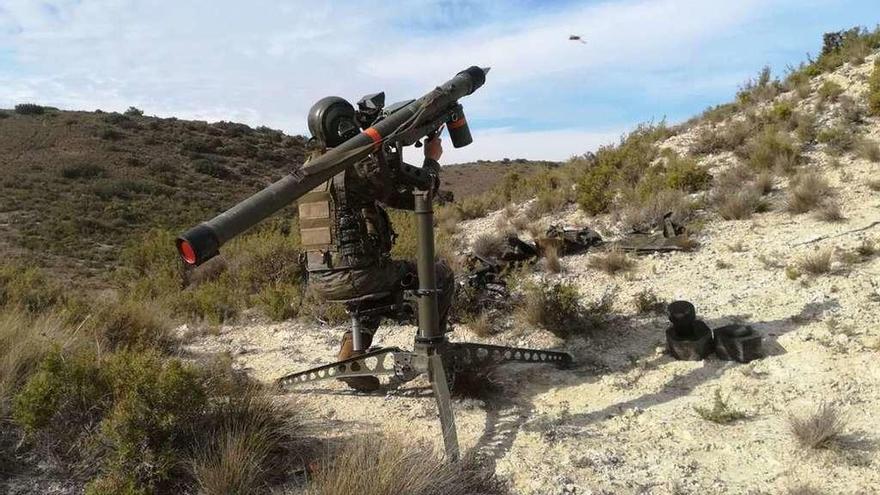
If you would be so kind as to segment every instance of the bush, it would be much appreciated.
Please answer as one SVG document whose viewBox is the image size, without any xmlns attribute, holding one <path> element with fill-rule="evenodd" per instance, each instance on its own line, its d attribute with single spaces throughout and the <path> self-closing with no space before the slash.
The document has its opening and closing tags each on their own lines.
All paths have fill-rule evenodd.
<svg viewBox="0 0 880 495">
<path fill-rule="evenodd" d="M 103 166 L 90 163 L 79 163 L 65 166 L 61 169 L 61 174 L 64 178 L 73 179 L 87 179 L 103 177 L 107 177 L 107 171 Z"/>
<path fill-rule="evenodd" d="M 222 164 L 203 158 L 199 158 L 193 162 L 193 167 L 196 172 L 222 180 L 231 178 L 237 175 L 234 172 Z"/>
<path fill-rule="evenodd" d="M 637 293 L 633 297 L 633 304 L 635 307 L 638 314 L 647 314 L 652 313 L 661 314 L 665 311 L 666 303 L 651 290 L 646 288 Z"/>
<path fill-rule="evenodd" d="M 627 272 L 633 270 L 635 266 L 635 262 L 626 254 L 619 250 L 612 250 L 603 255 L 599 254 L 591 256 L 588 262 L 589 267 L 602 271 L 610 275 L 614 275 L 620 272 Z"/>
<path fill-rule="evenodd" d="M 749 165 L 758 170 L 772 170 L 778 167 L 785 170 L 790 170 L 800 163 L 802 157 L 798 148 L 788 134 L 770 126 L 749 141 L 746 148 L 746 154 Z"/>
<path fill-rule="evenodd" d="M 99 307 L 91 320 L 87 322 L 86 328 L 92 332 L 96 340 L 102 343 L 105 348 L 112 350 L 139 350 L 156 349 L 162 351 L 173 351 L 175 340 L 172 335 L 172 324 L 162 313 L 161 309 L 154 304 L 130 300 Z"/>
<path fill-rule="evenodd" d="M 712 177 L 706 168 L 698 165 L 695 159 L 684 157 L 675 154 L 667 159 L 665 170 L 665 186 L 669 188 L 683 191 L 691 193 L 706 189 L 711 183 Z"/>
<path fill-rule="evenodd" d="M 39 268 L 7 264 L 0 264 L 0 307 L 18 307 L 32 313 L 37 313 L 47 310 L 62 300 L 62 289 L 52 281 Z"/>
<path fill-rule="evenodd" d="M 804 272 L 816 275 L 827 273 L 830 271 L 833 250 L 829 249 L 825 249 L 821 250 L 817 250 L 800 258 L 797 266 Z"/>
<path fill-rule="evenodd" d="M 869 55 L 880 46 L 880 28 L 870 31 L 861 27 L 855 27 L 850 29 L 836 32 L 825 33 L 822 54 L 816 59 L 803 69 L 808 75 L 816 75 L 827 72 L 831 72 L 845 63 L 862 63 L 865 57 Z"/>
<path fill-rule="evenodd" d="M 140 117 L 144 115 L 143 111 L 133 106 L 130 106 L 124 113 L 125 116 L 132 117 Z"/>
<path fill-rule="evenodd" d="M 708 154 L 717 153 L 723 151 L 735 151 L 745 143 L 748 137 L 754 134 L 755 129 L 753 124 L 747 120 L 732 120 L 722 127 L 705 128 L 697 135 L 696 140 L 691 149 L 692 152 L 698 154 Z"/>
<path fill-rule="evenodd" d="M 805 213 L 814 209 L 821 205 L 832 193 L 832 191 L 826 180 L 820 175 L 813 172 L 809 172 L 799 174 L 792 178 L 789 188 L 789 193 L 787 201 L 787 209 L 791 212 L 797 214 Z"/>
<path fill-rule="evenodd" d="M 715 390 L 714 399 L 713 404 L 711 408 L 700 406 L 695 407 L 696 412 L 704 419 L 719 424 L 727 424 L 748 417 L 745 413 L 730 406 L 729 401 L 729 397 L 725 399 L 722 395 L 720 388 Z"/>
<path fill-rule="evenodd" d="M 642 125 L 622 140 L 618 146 L 603 146 L 596 152 L 595 159 L 586 164 L 586 169 L 577 182 L 576 191 L 577 202 L 582 209 L 589 214 L 598 214 L 606 211 L 611 204 L 615 191 L 620 185 L 637 184 L 659 154 L 656 143 L 660 139 L 668 137 L 669 131 L 662 122 L 658 125 Z"/>
<path fill-rule="evenodd" d="M 819 102 L 831 101 L 834 102 L 844 91 L 840 85 L 831 80 L 826 80 L 818 90 Z"/>
<path fill-rule="evenodd" d="M 828 403 L 822 403 L 815 411 L 805 416 L 800 416 L 792 414 L 788 416 L 788 422 L 789 430 L 801 447 L 812 449 L 820 449 L 829 447 L 834 440 L 840 437 L 846 427 L 846 421 L 834 406 Z"/>
<path fill-rule="evenodd" d="M 864 159 L 874 163 L 880 162 L 880 145 L 875 141 L 867 139 L 861 139 L 858 145 L 858 155 Z"/>
<path fill-rule="evenodd" d="M 524 295 L 524 302 L 519 311 L 528 323 L 546 329 L 555 335 L 565 338 L 582 332 L 586 324 L 584 312 L 585 308 L 580 304 L 581 295 L 575 286 L 567 283 L 552 283 L 543 282 L 526 284 Z"/>
<path fill-rule="evenodd" d="M 98 136 L 103 140 L 112 141 L 117 141 L 122 140 L 125 136 L 123 133 L 115 129 L 107 127 L 100 131 Z"/>
<path fill-rule="evenodd" d="M 207 441 L 197 446 L 190 462 L 194 478 L 201 494 L 208 495 L 222 495 L 231 494 L 244 495 L 264 493 L 267 480 L 278 472 L 282 472 L 290 467 L 284 465 L 286 450 L 301 442 L 298 438 L 302 424 L 298 416 L 288 407 L 278 404 L 272 397 L 257 389 L 248 387 L 239 396 L 234 396 L 211 414 L 210 425 L 205 435 Z"/>
<path fill-rule="evenodd" d="M 480 466 L 475 459 L 455 463 L 447 462 L 429 446 L 412 443 L 396 437 L 384 437 L 380 439 L 370 436 L 357 438 L 348 442 L 320 462 L 321 469 L 317 471 L 312 481 L 305 490 L 305 495 L 357 495 L 368 494 L 385 495 L 402 494 L 435 495 L 503 495 L 509 492 L 495 477 L 491 470 Z"/>
<path fill-rule="evenodd" d="M 867 97 L 867 101 L 869 112 L 873 115 L 880 115 L 880 57 L 874 62 L 874 68 L 869 78 L 868 85 L 869 87 Z"/>
<path fill-rule="evenodd" d="M 837 125 L 837 126 L 821 130 L 818 135 L 818 141 L 827 145 L 830 150 L 837 153 L 844 153 L 852 150 L 856 142 L 856 137 L 851 127 L 843 125 Z"/>
<path fill-rule="evenodd" d="M 35 372 L 43 358 L 56 346 L 74 347 L 78 345 L 78 336 L 66 330 L 63 320 L 57 315 L 47 315 L 36 317 L 17 309 L 0 310 L 0 421 L 6 419 L 11 409 L 13 397 L 25 382 L 28 377 Z"/>
<path fill-rule="evenodd" d="M 22 115 L 40 115 L 45 113 L 45 107 L 36 104 L 30 103 L 25 103 L 21 104 L 18 104 L 14 106 L 15 113 Z"/>
</svg>

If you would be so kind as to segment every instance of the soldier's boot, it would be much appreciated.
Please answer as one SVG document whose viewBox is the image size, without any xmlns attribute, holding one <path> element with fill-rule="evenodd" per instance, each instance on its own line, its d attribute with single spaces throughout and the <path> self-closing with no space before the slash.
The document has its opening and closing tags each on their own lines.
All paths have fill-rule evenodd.
<svg viewBox="0 0 880 495">
<path fill-rule="evenodd" d="M 373 376 L 365 376 L 361 377 L 353 377 L 339 380 L 344 382 L 351 388 L 358 391 L 368 392 L 376 390 L 380 388 L 380 383 L 378 378 Z M 340 361 L 354 357 L 363 354 L 363 350 L 354 352 L 352 334 L 350 331 L 344 334 L 337 359 Z M 367 332 L 363 332 L 362 337 L 363 343 L 365 348 L 369 348 L 372 342 L 373 335 Z"/>
</svg>

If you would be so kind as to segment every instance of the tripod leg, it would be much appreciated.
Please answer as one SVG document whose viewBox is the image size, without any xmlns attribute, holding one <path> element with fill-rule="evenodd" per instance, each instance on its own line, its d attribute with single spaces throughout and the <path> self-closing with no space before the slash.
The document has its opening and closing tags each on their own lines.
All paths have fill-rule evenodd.
<svg viewBox="0 0 880 495">
<path fill-rule="evenodd" d="M 460 454 L 454 415 L 451 405 L 450 393 L 448 388 L 447 379 L 442 360 L 439 354 L 433 353 L 429 358 L 429 377 L 438 407 L 447 461 L 456 462 L 460 459 Z"/>
</svg>

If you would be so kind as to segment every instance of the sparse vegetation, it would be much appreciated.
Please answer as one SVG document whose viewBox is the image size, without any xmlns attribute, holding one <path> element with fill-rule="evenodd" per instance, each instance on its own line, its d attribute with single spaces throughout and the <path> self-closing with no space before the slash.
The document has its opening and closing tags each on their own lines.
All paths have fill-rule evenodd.
<svg viewBox="0 0 880 495">
<path fill-rule="evenodd" d="M 606 273 L 612 275 L 633 270 L 635 267 L 635 261 L 630 258 L 627 254 L 619 250 L 613 249 L 605 254 L 597 254 L 590 257 L 588 262 L 588 266 Z"/>
<path fill-rule="evenodd" d="M 816 217 L 821 220 L 827 222 L 840 222 L 846 219 L 845 218 L 838 202 L 832 199 L 826 199 L 816 211 Z"/>
<path fill-rule="evenodd" d="M 543 259 L 543 265 L 546 271 L 550 273 L 560 273 L 563 269 L 558 250 L 560 249 L 555 245 L 550 245 L 543 248 L 541 255 Z"/>
<path fill-rule="evenodd" d="M 802 158 L 798 147 L 788 134 L 770 125 L 759 134 L 749 140 L 746 146 L 745 152 L 749 165 L 758 170 L 771 170 L 778 169 L 790 171 L 801 162 Z"/>
<path fill-rule="evenodd" d="M 431 448 L 423 445 L 415 445 L 400 438 L 386 436 L 379 441 L 371 436 L 356 438 L 347 442 L 320 462 L 320 467 L 304 493 L 311 495 L 355 495 L 368 494 L 383 495 L 410 494 L 465 495 L 469 494 L 502 495 L 508 493 L 504 485 L 498 481 L 490 471 L 482 467 L 474 459 L 456 463 L 448 463 Z"/>
<path fill-rule="evenodd" d="M 827 402 L 823 402 L 816 410 L 804 415 L 789 414 L 788 419 L 789 430 L 797 442 L 802 448 L 815 449 L 827 448 L 842 435 L 846 426 L 846 422 L 843 416 L 836 407 Z"/>
<path fill-rule="evenodd" d="M 806 213 L 819 207 L 826 202 L 831 195 L 832 191 L 826 180 L 820 175 L 814 172 L 806 172 L 797 175 L 791 179 L 787 201 L 787 210 L 796 214 Z"/>
<path fill-rule="evenodd" d="M 880 145 L 875 141 L 867 139 L 863 139 L 859 141 L 857 149 L 857 155 L 864 159 L 874 163 L 880 162 Z"/>
<path fill-rule="evenodd" d="M 647 288 L 637 293 L 633 297 L 633 304 L 635 307 L 638 314 L 647 314 L 654 313 L 659 314 L 663 313 L 666 305 L 665 301 L 658 296 L 651 289 Z"/>
<path fill-rule="evenodd" d="M 832 102 L 836 101 L 840 95 L 844 92 L 843 88 L 838 84 L 832 80 L 828 79 L 820 87 L 817 93 L 819 98 L 820 103 L 829 101 Z"/>
<path fill-rule="evenodd" d="M 841 124 L 834 127 L 824 129 L 820 131 L 817 138 L 820 143 L 824 143 L 833 153 L 845 153 L 852 150 L 855 145 L 857 140 L 852 128 L 845 125 Z"/>
<path fill-rule="evenodd" d="M 876 59 L 874 64 L 874 68 L 869 78 L 868 84 L 869 88 L 867 97 L 867 101 L 869 112 L 873 115 L 880 115 L 880 59 Z"/>
<path fill-rule="evenodd" d="M 491 319 L 487 313 L 481 313 L 477 315 L 470 315 L 466 316 L 464 322 L 471 331 L 476 335 L 484 338 L 493 335 L 496 331 Z"/>
<path fill-rule="evenodd" d="M 729 402 L 730 398 L 723 397 L 720 388 L 715 390 L 712 407 L 696 406 L 695 411 L 704 419 L 719 424 L 728 424 L 738 420 L 746 418 L 747 414 L 731 406 Z"/>
<path fill-rule="evenodd" d="M 830 272 L 833 251 L 830 249 L 820 249 L 807 254 L 801 257 L 798 262 L 798 266 L 801 271 L 814 275 L 824 274 Z"/>
</svg>

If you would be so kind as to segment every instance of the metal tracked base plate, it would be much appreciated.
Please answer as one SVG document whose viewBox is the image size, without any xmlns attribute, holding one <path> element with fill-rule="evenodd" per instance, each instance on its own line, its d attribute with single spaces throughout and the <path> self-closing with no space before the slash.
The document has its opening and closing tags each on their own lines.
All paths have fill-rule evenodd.
<svg viewBox="0 0 880 495">
<path fill-rule="evenodd" d="M 409 381 L 429 371 L 428 353 L 418 350 L 414 352 L 392 347 L 372 351 L 356 357 L 287 375 L 278 379 L 277 383 L 283 387 L 291 387 L 302 384 L 326 380 L 362 376 L 390 376 L 399 383 Z M 435 346 L 436 351 L 441 357 L 445 368 L 451 372 L 473 371 L 478 369 L 510 362 L 537 363 L 554 364 L 562 369 L 572 365 L 573 357 L 566 352 L 501 346 L 475 343 L 455 343 L 445 342 Z"/>
</svg>

